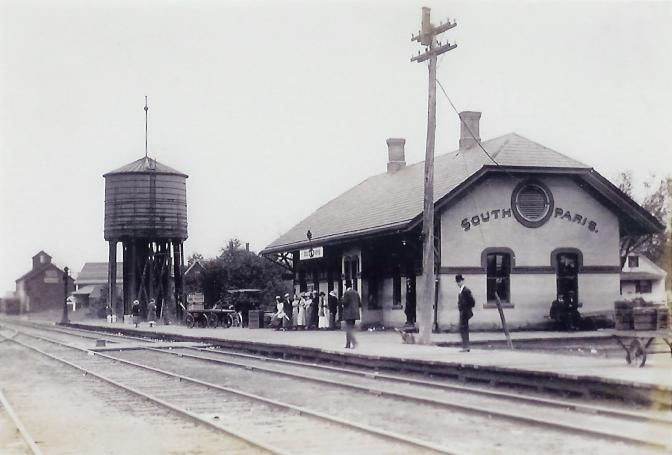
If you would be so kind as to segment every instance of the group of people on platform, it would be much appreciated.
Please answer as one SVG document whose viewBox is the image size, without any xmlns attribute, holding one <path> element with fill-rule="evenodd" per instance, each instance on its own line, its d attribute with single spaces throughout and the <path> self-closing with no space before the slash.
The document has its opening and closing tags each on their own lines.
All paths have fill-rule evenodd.
<svg viewBox="0 0 672 455">
<path fill-rule="evenodd" d="M 289 293 L 285 294 L 283 299 L 277 295 L 275 299 L 276 307 L 276 311 L 272 318 L 271 323 L 277 330 L 304 330 L 317 329 L 324 330 L 341 328 L 339 323 L 338 325 L 339 302 L 334 291 L 330 291 L 328 295 L 323 292 L 313 291 L 296 294 L 291 298 Z"/>
<path fill-rule="evenodd" d="M 348 280 L 345 292 L 340 300 L 334 290 L 328 293 L 313 291 L 296 294 L 292 297 L 287 293 L 283 298 L 276 296 L 276 311 L 272 317 L 271 324 L 277 330 L 308 330 L 312 329 L 325 330 L 340 330 L 342 321 L 346 322 L 346 348 L 354 348 L 357 344 L 354 334 L 354 327 L 355 321 L 360 319 L 361 300 L 357 291 L 352 288 L 352 283 Z"/>
</svg>

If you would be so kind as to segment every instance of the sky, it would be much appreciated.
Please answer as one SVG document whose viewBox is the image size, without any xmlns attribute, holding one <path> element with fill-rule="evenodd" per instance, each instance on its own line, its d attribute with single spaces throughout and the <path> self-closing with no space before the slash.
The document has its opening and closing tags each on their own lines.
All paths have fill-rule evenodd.
<svg viewBox="0 0 672 455">
<path fill-rule="evenodd" d="M 437 76 L 458 109 L 483 111 L 480 130 L 483 140 L 514 132 L 590 165 L 610 180 L 622 171 L 632 171 L 638 189 L 652 176 L 671 174 L 669 128 L 672 123 L 672 1 L 334 1 L 74 1 L 0 0 L 0 295 L 15 288 L 14 281 L 31 268 L 31 257 L 42 249 L 53 256 L 54 263 L 78 272 L 85 262 L 105 262 L 103 174 L 144 156 L 145 135 L 144 96 L 149 96 L 149 156 L 188 175 L 187 184 L 189 237 L 184 252 L 214 257 L 231 237 L 239 238 L 257 252 L 323 204 L 368 177 L 386 170 L 388 137 L 406 137 L 406 162 L 424 160 L 427 113 L 427 65 L 409 62 L 420 46 L 409 39 L 420 27 L 421 6 L 431 6 L 433 23 L 455 18 L 459 26 L 440 36 L 443 41 L 457 42 L 458 48 L 440 57 Z M 460 121 L 440 91 L 437 101 L 437 155 L 457 149 Z"/>
</svg>

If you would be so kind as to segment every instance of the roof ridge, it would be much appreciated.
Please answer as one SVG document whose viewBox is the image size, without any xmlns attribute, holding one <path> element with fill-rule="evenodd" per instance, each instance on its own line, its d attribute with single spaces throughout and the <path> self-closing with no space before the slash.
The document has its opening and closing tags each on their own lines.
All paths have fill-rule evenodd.
<svg viewBox="0 0 672 455">
<path fill-rule="evenodd" d="M 510 135 L 514 135 L 522 139 L 532 143 L 549 151 L 561 156 L 562 157 L 576 162 L 583 166 L 589 168 L 593 168 L 579 160 L 569 156 L 561 152 L 559 152 L 536 141 L 530 139 L 517 133 L 513 132 Z"/>
</svg>

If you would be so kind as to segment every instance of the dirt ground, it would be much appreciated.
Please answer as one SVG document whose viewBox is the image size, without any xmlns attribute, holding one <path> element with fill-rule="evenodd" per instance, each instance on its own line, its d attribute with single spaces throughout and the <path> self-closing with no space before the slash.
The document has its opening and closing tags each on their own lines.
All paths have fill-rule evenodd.
<svg viewBox="0 0 672 455">
<path fill-rule="evenodd" d="M 84 376 L 75 370 L 43 358 L 12 343 L 0 343 L 0 386 L 40 448 L 47 454 L 184 454 L 259 453 L 245 444 L 209 429 L 185 422 L 159 406 L 146 402 L 94 378 Z M 0 416 L 0 454 L 28 454 L 4 413 Z"/>
</svg>

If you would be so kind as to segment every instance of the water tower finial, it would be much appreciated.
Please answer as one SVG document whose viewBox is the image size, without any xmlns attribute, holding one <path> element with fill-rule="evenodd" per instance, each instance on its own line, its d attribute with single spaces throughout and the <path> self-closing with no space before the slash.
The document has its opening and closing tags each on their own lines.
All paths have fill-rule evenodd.
<svg viewBox="0 0 672 455">
<path fill-rule="evenodd" d="M 145 158 L 147 158 L 148 152 L 147 138 L 148 134 L 148 109 L 147 96 L 145 96 L 145 104 L 144 108 L 145 114 Z"/>
</svg>

